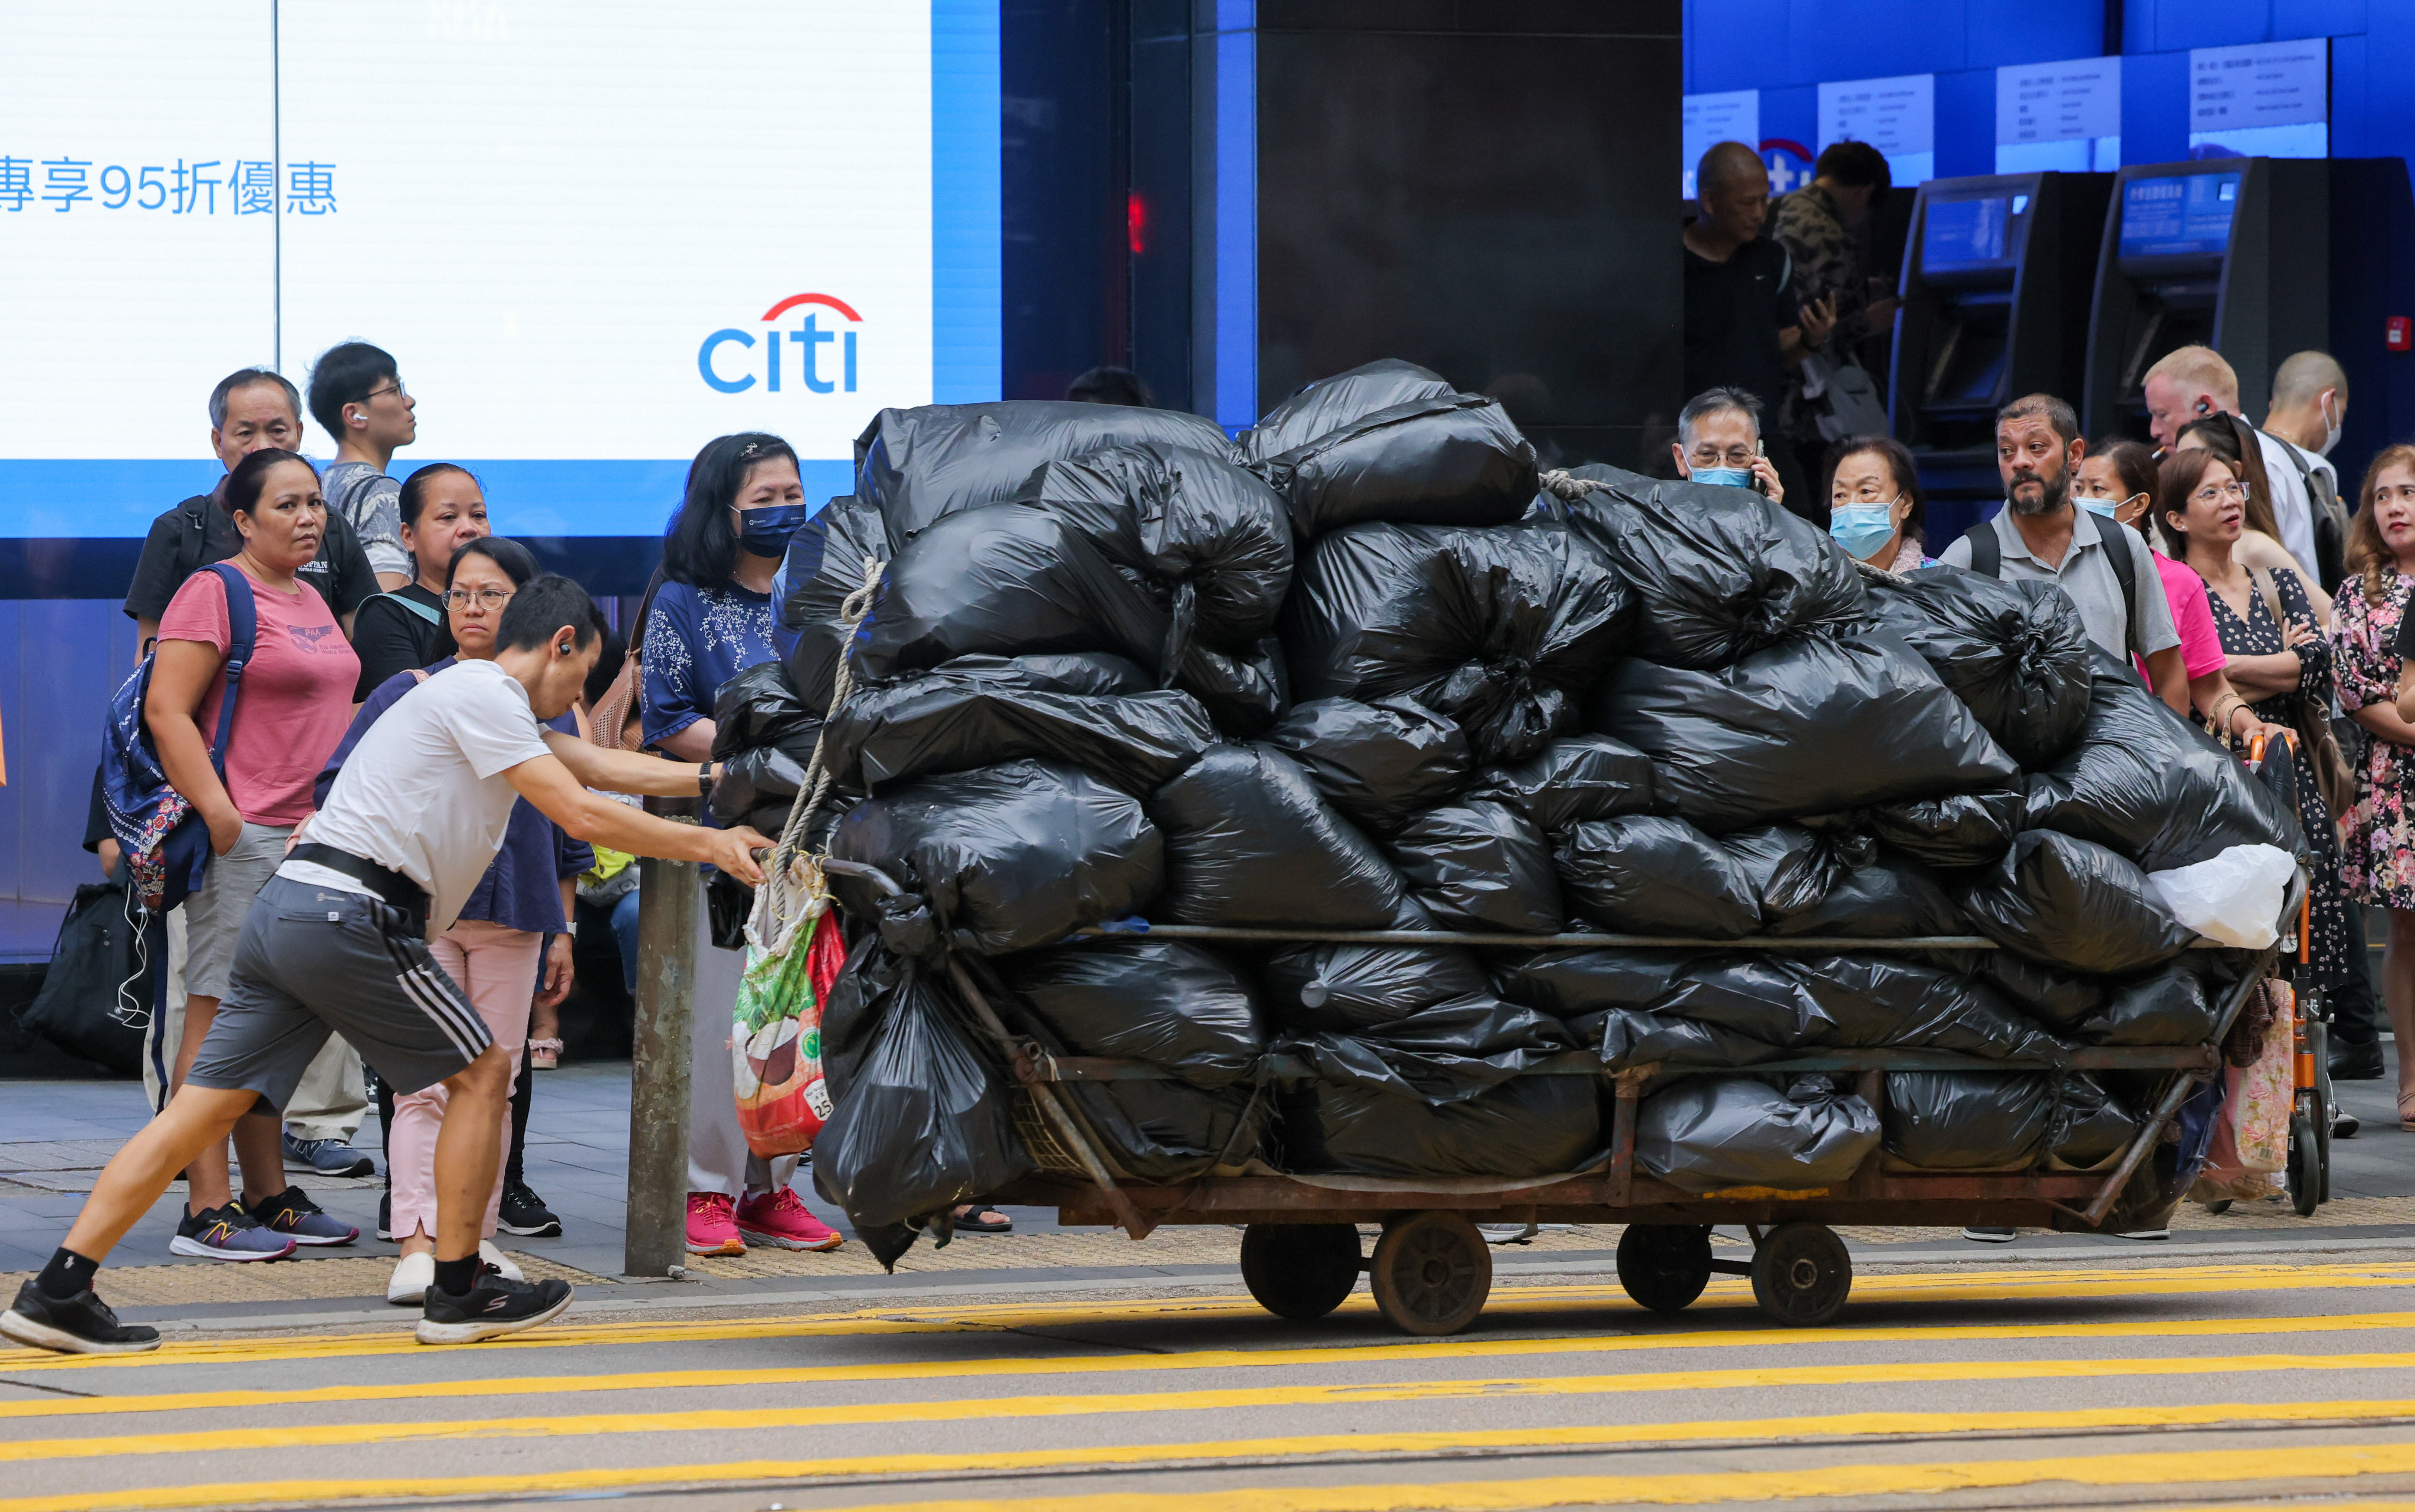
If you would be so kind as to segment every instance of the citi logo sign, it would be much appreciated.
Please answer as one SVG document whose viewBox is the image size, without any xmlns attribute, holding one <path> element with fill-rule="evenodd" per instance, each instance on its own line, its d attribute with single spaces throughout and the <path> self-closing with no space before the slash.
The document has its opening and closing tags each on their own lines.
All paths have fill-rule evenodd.
<svg viewBox="0 0 2415 1512">
<path fill-rule="evenodd" d="M 697 356 L 698 373 L 707 385 L 720 393 L 738 394 L 754 388 L 760 378 L 769 393 L 781 393 L 787 376 L 811 393 L 855 392 L 858 387 L 858 329 L 862 318 L 847 303 L 828 294 L 810 292 L 789 296 L 770 307 L 759 319 L 772 328 L 757 333 L 743 328 L 722 328 L 704 337 Z M 797 326 L 782 330 L 774 322 L 805 306 Z M 833 316 L 832 327 L 825 330 L 822 322 Z M 730 346 L 742 352 L 724 352 Z"/>
</svg>

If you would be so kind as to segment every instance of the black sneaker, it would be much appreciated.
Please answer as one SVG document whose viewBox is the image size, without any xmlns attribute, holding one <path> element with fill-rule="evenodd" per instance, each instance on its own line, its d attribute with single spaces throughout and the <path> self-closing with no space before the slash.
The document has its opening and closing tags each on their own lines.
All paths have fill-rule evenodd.
<svg viewBox="0 0 2415 1512">
<path fill-rule="evenodd" d="M 497 1225 L 504 1232 L 520 1236 L 558 1236 L 563 1232 L 561 1220 L 523 1181 L 506 1182 L 500 1205 Z"/>
<path fill-rule="evenodd" d="M 155 1351 L 161 1346 L 158 1330 L 143 1325 L 121 1325 L 112 1311 L 89 1286 L 70 1299 L 54 1299 L 40 1291 L 35 1280 L 23 1281 L 13 1306 L 0 1315 L 0 1336 L 23 1345 L 64 1353 L 96 1355 L 129 1354 Z"/>
<path fill-rule="evenodd" d="M 574 1294 L 568 1282 L 554 1278 L 534 1283 L 509 1280 L 490 1265 L 485 1266 L 472 1290 L 466 1295 L 450 1294 L 432 1284 L 424 1295 L 423 1317 L 414 1330 L 421 1344 L 470 1343 L 521 1331 L 548 1322 L 568 1307 Z"/>
<path fill-rule="evenodd" d="M 234 1201 L 220 1207 L 188 1215 L 181 1220 L 171 1245 L 172 1253 L 199 1258 L 237 1262 L 275 1261 L 290 1256 L 297 1245 L 293 1236 L 264 1228 Z"/>
<path fill-rule="evenodd" d="M 375 1235 L 379 1240 L 391 1241 L 395 1238 L 391 1226 L 391 1196 L 390 1191 L 381 1195 L 377 1215 Z"/>
</svg>

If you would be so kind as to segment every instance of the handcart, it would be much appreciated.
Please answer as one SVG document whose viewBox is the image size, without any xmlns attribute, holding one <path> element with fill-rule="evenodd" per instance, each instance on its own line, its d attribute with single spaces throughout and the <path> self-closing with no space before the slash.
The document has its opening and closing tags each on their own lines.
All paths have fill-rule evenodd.
<svg viewBox="0 0 2415 1512">
<path fill-rule="evenodd" d="M 1851 1291 L 1852 1262 L 1833 1225 L 2040 1226 L 2087 1233 L 2169 1211 L 2190 1175 L 2164 1134 L 2193 1091 L 2222 1072 L 2221 1042 L 2262 980 L 2293 975 L 2306 955 L 2307 874 L 2300 867 L 2284 908 L 2288 930 L 2227 995 L 2209 1042 L 2190 1048 L 2078 1048 L 2057 1064 L 1906 1048 L 1826 1052 L 1750 1065 L 1749 1074 L 1814 1072 L 1853 1075 L 1860 1096 L 1879 1109 L 1889 1070 L 2165 1072 L 2161 1092 L 2137 1135 L 2108 1167 L 2078 1171 L 2047 1169 L 1940 1172 L 1900 1169 L 1882 1150 L 1841 1184 L 1809 1191 L 1742 1187 L 1697 1195 L 1638 1172 L 1634 1156 L 1639 1099 L 1657 1064 L 1610 1070 L 1593 1053 L 1565 1052 L 1524 1074 L 1586 1075 L 1609 1081 L 1614 1098 L 1610 1151 L 1598 1168 L 1571 1175 L 1509 1179 L 1408 1179 L 1340 1175 L 1212 1175 L 1172 1184 L 1138 1184 L 1112 1167 L 1062 1084 L 1169 1078 L 1166 1070 L 1141 1061 L 1056 1055 L 1011 1033 L 962 962 L 951 959 L 948 970 L 976 1027 L 987 1037 L 1016 1084 L 1017 1124 L 1040 1171 L 985 1197 L 989 1201 L 1056 1208 L 1065 1225 L 1113 1224 L 1137 1241 L 1162 1224 L 1242 1225 L 1241 1274 L 1254 1299 L 1279 1316 L 1306 1321 L 1333 1311 L 1367 1272 L 1379 1310 L 1400 1330 L 1424 1336 L 1462 1331 L 1481 1310 L 1492 1286 L 1492 1256 L 1477 1223 L 1583 1222 L 1627 1224 L 1616 1253 L 1621 1285 L 1642 1307 L 1672 1316 L 1700 1297 L 1713 1273 L 1748 1276 L 1761 1310 L 1789 1326 L 1819 1325 L 1835 1319 Z M 1677 950 L 1822 953 L 1996 950 L 1995 941 L 1970 935 L 1880 939 L 1801 936 L 1715 940 L 1599 934 L 1531 935 L 1149 926 L 1149 936 L 1221 946 L 1330 942 L 1455 948 Z M 1711 1228 L 1742 1224 L 1755 1247 L 1749 1263 L 1714 1255 Z M 897 884 L 874 866 L 825 860 L 824 868 L 893 896 Z M 1276 1051 L 1265 1069 L 1273 1077 L 1312 1074 Z M 1358 1225 L 1382 1226 L 1372 1255 L 1362 1255 Z"/>
</svg>

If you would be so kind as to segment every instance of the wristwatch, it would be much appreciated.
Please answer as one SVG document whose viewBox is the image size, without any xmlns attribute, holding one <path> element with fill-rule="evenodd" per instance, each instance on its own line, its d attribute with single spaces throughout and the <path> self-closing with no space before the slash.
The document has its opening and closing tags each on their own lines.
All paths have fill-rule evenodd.
<svg viewBox="0 0 2415 1512">
<path fill-rule="evenodd" d="M 710 799 L 714 782 L 713 762 L 699 763 L 698 775 L 700 797 Z"/>
</svg>

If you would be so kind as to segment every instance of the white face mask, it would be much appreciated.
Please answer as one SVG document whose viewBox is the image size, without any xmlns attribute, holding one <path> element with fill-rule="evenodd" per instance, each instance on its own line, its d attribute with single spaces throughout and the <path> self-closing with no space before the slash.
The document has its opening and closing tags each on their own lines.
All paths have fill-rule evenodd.
<svg viewBox="0 0 2415 1512">
<path fill-rule="evenodd" d="M 2320 401 L 2321 412 L 2327 427 L 2326 437 L 2323 442 L 2315 449 L 2318 455 L 2327 456 L 2336 445 L 2341 439 L 2343 428 L 2342 417 L 2334 413 L 2333 399 L 2327 392 Z"/>
</svg>

